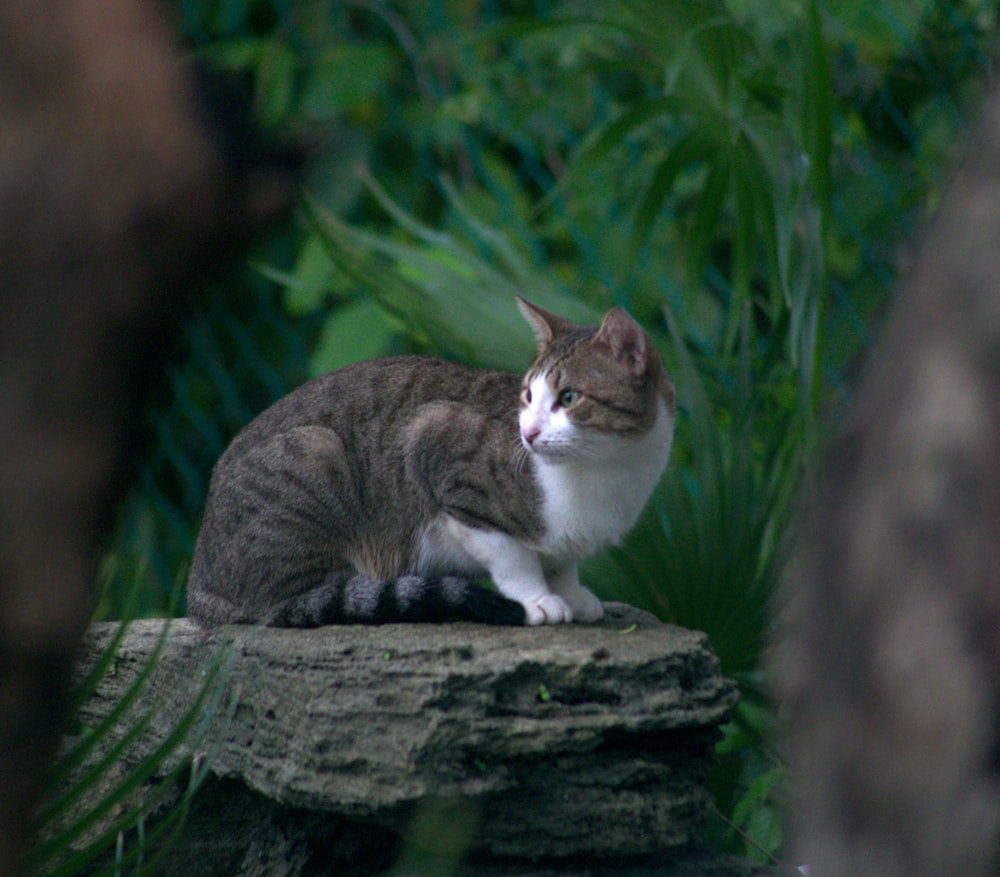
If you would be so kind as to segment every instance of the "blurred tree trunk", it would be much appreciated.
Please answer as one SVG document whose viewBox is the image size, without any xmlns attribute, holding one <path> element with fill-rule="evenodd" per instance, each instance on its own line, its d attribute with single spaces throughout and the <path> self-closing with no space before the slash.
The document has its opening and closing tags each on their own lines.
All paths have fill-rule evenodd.
<svg viewBox="0 0 1000 877">
<path fill-rule="evenodd" d="M 43 776 L 61 727 L 68 669 L 92 608 L 94 568 L 123 479 L 123 465 L 147 379 L 175 320 L 182 287 L 207 260 L 231 249 L 252 230 L 291 202 L 291 175 L 243 148 L 243 135 L 226 120 L 216 122 L 197 100 L 191 70 L 179 64 L 157 7 L 143 0 L 6 0 L 0 10 L 0 602 L 0 876 L 16 873 Z M 227 128 L 237 137 L 224 143 Z"/>
<path fill-rule="evenodd" d="M 844 427 L 830 449 L 820 475 L 807 536 L 786 583 L 787 608 L 776 671 L 787 707 L 795 790 L 796 862 L 807 862 L 812 876 L 925 877 L 995 875 L 1000 871 L 1000 98 L 997 94 L 988 105 L 890 322 Z"/>
</svg>

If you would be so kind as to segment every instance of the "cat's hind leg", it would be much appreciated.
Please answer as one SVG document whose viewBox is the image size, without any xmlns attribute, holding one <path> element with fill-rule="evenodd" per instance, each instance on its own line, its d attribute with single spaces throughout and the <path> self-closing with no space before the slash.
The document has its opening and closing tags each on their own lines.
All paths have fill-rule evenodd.
<svg viewBox="0 0 1000 877">
<path fill-rule="evenodd" d="M 188 614 L 204 625 L 231 624 L 245 624 L 254 623 L 257 619 L 250 613 L 221 596 L 205 590 L 191 589 L 187 595 L 187 606 Z"/>
</svg>

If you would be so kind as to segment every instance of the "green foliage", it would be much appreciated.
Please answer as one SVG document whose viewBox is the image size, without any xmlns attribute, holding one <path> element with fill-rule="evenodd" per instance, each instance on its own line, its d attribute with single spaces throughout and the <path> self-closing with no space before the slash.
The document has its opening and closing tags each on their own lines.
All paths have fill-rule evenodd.
<svg viewBox="0 0 1000 877">
<path fill-rule="evenodd" d="M 725 727 L 723 740 L 716 747 L 717 764 L 710 779 L 710 788 L 715 797 L 717 821 L 709 828 L 715 846 L 764 862 L 772 863 L 780 858 L 784 836 L 782 817 L 785 805 L 785 771 L 781 755 L 777 749 L 774 711 L 762 684 L 760 671 L 739 675 L 743 698 L 732 721 Z"/>
<path fill-rule="evenodd" d="M 219 715 L 231 653 L 222 649 L 206 662 L 200 686 L 184 713 L 159 744 L 122 770 L 123 759 L 140 743 L 162 705 L 159 698 L 150 698 L 150 683 L 170 630 L 170 619 L 165 619 L 154 648 L 120 698 L 98 723 L 87 727 L 74 719 L 74 733 L 69 734 L 50 775 L 50 796 L 36 817 L 36 840 L 26 860 L 31 873 L 52 877 L 75 877 L 83 872 L 96 875 L 154 874 L 159 859 L 183 826 L 192 798 L 209 770 L 212 753 L 200 750 L 207 728 Z M 102 679 L 117 672 L 120 647 L 140 593 L 138 585 L 131 590 L 125 616 L 99 656 L 73 690 L 71 699 L 73 716 L 98 692 Z"/>
<path fill-rule="evenodd" d="M 674 622 L 707 632 L 727 674 L 750 673 L 758 667 L 768 628 L 774 585 L 780 568 L 784 533 L 807 451 L 803 410 L 793 403 L 767 412 L 752 373 L 749 355 L 743 355 L 735 383 L 725 396 L 718 390 L 713 399 L 675 327 L 672 323 L 677 359 L 675 374 L 685 418 L 681 423 L 671 477 L 665 477 L 635 529 L 623 545 L 610 550 L 587 570 L 586 579 L 605 596 L 628 600 Z M 742 349 L 747 349 L 745 325 Z"/>
<path fill-rule="evenodd" d="M 733 812 L 733 822 L 747 842 L 746 854 L 766 862 L 774 861 L 781 848 L 783 837 L 780 814 L 782 803 L 775 793 L 784 780 L 785 772 L 781 765 L 756 776 L 750 784 L 746 794 L 738 803 Z"/>
<path fill-rule="evenodd" d="M 660 348 L 679 388 L 680 412 L 674 457 L 666 478 L 627 544 L 596 559 L 584 573 L 604 597 L 626 599 L 671 620 L 707 630 L 726 671 L 740 679 L 745 698 L 722 744 L 715 788 L 727 824 L 719 838 L 734 849 L 780 852 L 780 760 L 767 746 L 774 714 L 761 693 L 760 662 L 792 517 L 793 497 L 822 442 L 818 416 L 842 399 L 898 272 L 900 247 L 937 201 L 942 167 L 962 132 L 964 110 L 981 89 L 998 12 L 989 0 L 830 2 L 822 0 L 497 0 L 353 0 L 327 3 L 296 0 L 176 0 L 177 21 L 198 55 L 242 79 L 260 117 L 273 131 L 305 137 L 313 149 L 303 214 L 278 247 L 257 256 L 259 274 L 274 282 L 295 334 L 309 339 L 311 374 L 381 353 L 417 350 L 520 371 L 531 357 L 530 335 L 512 307 L 515 292 L 570 317 L 592 321 L 613 303 L 630 308 Z M 181 497 L 166 526 L 189 547 L 208 467 L 229 433 L 294 381 L 294 373 L 271 374 L 280 316 L 257 285 L 247 311 L 212 314 L 227 342 L 193 338 L 200 368 L 172 376 L 174 389 L 202 413 L 183 422 L 183 441 L 167 442 L 181 416 L 156 426 L 177 473 L 146 485 L 156 504 Z M 165 526 L 140 503 L 128 531 L 154 548 Z M 246 395 L 219 359 L 247 373 L 254 364 L 263 376 Z M 176 463 L 194 447 L 209 447 L 200 468 Z"/>
<path fill-rule="evenodd" d="M 468 38 L 454 93 L 476 92 L 479 110 L 453 147 L 471 160 L 477 174 L 460 182 L 439 175 L 429 221 L 399 202 L 369 173 L 361 173 L 366 222 L 351 224 L 317 193 L 308 200 L 308 235 L 290 272 L 268 272 L 283 285 L 290 308 L 333 307 L 313 360 L 314 371 L 363 354 L 411 348 L 519 371 L 531 358 L 531 341 L 512 304 L 517 293 L 570 317 L 593 322 L 612 303 L 625 303 L 644 321 L 677 375 L 683 412 L 673 470 L 628 544 L 592 565 L 588 576 L 606 596 L 624 597 L 680 622 L 708 630 L 730 673 L 757 666 L 790 500 L 808 455 L 824 365 L 819 333 L 825 306 L 825 228 L 830 224 L 832 88 L 818 12 L 813 4 L 770 31 L 735 15 L 722 3 L 670 4 L 608 1 L 578 11 L 567 3 L 550 17 L 507 17 Z M 550 130 L 545 145 L 566 155 L 565 172 L 545 190 L 520 173 L 511 174 L 489 138 L 470 136 L 477 126 L 519 139 L 522 153 L 537 160 L 539 152 L 500 120 L 521 93 L 505 75 L 509 56 L 538 76 L 559 46 L 557 93 L 601 86 L 608 109 L 584 115 L 555 100 L 547 112 L 570 133 L 559 141 Z M 792 57 L 798 76 L 787 76 L 790 42 L 806 47 Z M 534 198 L 544 210 L 524 209 Z"/>
<path fill-rule="evenodd" d="M 553 279 L 536 269 L 501 233 L 477 220 L 450 185 L 444 184 L 449 206 L 460 216 L 475 246 L 454 235 L 429 229 L 397 207 L 373 181 L 372 193 L 415 242 L 373 235 L 348 226 L 314 204 L 310 205 L 314 228 L 336 266 L 368 292 L 372 299 L 406 331 L 410 345 L 485 366 L 516 371 L 523 370 L 533 357 L 534 347 L 530 331 L 515 309 L 514 296 L 521 293 L 545 308 L 584 322 L 599 321 L 600 313 L 580 302 Z"/>
</svg>

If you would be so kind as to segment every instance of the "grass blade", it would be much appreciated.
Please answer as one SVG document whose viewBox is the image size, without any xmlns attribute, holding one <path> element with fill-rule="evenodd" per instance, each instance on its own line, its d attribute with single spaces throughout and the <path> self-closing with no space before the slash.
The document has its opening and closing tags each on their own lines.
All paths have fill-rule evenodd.
<svg viewBox="0 0 1000 877">
<path fill-rule="evenodd" d="M 667 196 L 681 172 L 694 163 L 704 161 L 710 161 L 714 146 L 702 128 L 695 127 L 681 137 L 674 145 L 664 160 L 657 165 L 636 212 L 630 238 L 630 262 L 634 259 L 647 239 L 654 221 L 663 208 Z"/>
</svg>

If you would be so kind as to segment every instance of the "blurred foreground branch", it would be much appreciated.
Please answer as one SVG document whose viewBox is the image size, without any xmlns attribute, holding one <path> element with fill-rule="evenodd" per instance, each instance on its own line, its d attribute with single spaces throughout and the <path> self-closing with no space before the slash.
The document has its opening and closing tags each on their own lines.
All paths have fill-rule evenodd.
<svg viewBox="0 0 1000 877">
<path fill-rule="evenodd" d="M 227 252 L 291 203 L 293 175 L 247 147 L 252 134 L 211 113 L 197 95 L 191 70 L 179 63 L 157 7 L 142 0 L 71 1 L 8 0 L 0 10 L 0 518 L 0 876 L 16 873 L 45 769 L 61 727 L 68 668 L 93 606 L 92 575 L 123 479 L 124 464 L 146 384 L 178 313 L 183 286 L 211 259 Z"/>
<path fill-rule="evenodd" d="M 820 477 L 807 539 L 785 587 L 790 610 L 784 626 L 778 673 L 788 708 L 796 799 L 798 861 L 807 862 L 814 877 L 867 874 L 882 877 L 993 876 L 1000 863 L 1000 93 L 986 107 L 963 164 L 934 223 L 847 422 L 830 449 Z"/>
</svg>

